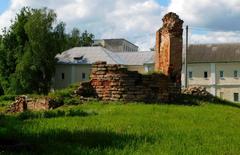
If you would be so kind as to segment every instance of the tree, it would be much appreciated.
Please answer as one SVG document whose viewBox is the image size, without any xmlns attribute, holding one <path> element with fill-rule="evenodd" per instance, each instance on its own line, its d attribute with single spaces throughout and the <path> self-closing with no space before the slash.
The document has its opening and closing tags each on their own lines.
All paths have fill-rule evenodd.
<svg viewBox="0 0 240 155">
<path fill-rule="evenodd" d="M 79 29 L 73 29 L 70 35 L 65 33 L 65 24 L 62 22 L 56 23 L 57 16 L 54 11 L 46 8 L 40 9 L 34 9 L 27 7 L 23 7 L 16 17 L 9 29 L 9 30 L 4 29 L 3 34 L 0 38 L 0 86 L 4 91 L 5 94 L 14 93 L 14 94 L 31 93 L 42 93 L 46 94 L 50 90 L 52 78 L 54 76 L 55 68 L 57 61 L 55 58 L 56 55 L 69 48 L 77 46 L 90 46 L 93 42 L 94 35 L 85 31 L 81 34 Z"/>
<path fill-rule="evenodd" d="M 65 24 L 59 23 L 54 29 L 54 25 L 56 21 L 56 14 L 51 10 L 45 8 L 43 9 L 31 9 L 24 7 L 16 17 L 15 20 L 8 31 L 5 31 L 2 37 L 2 45 L 0 49 L 0 71 L 1 85 L 3 88 L 5 93 L 13 93 L 17 94 L 26 93 L 42 93 L 46 94 L 50 90 L 52 76 L 54 75 L 56 61 L 55 56 L 56 54 L 61 52 L 66 47 L 66 43 Z"/>
<path fill-rule="evenodd" d="M 81 34 L 79 29 L 77 28 L 73 28 L 73 30 L 72 30 L 70 35 L 68 35 L 68 44 L 67 48 L 79 47 L 86 46 L 91 46 L 93 43 L 94 35 L 85 31 Z"/>
</svg>

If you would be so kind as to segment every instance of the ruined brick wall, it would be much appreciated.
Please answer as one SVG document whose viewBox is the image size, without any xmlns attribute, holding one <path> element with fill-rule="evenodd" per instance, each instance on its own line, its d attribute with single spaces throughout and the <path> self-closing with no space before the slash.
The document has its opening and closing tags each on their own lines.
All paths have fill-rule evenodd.
<svg viewBox="0 0 240 155">
<path fill-rule="evenodd" d="M 92 65 L 92 69 L 91 80 L 89 83 L 82 84 L 76 92 L 83 96 L 86 91 L 88 86 L 95 96 L 102 100 L 113 101 L 133 101 L 156 102 L 169 102 L 174 100 L 181 92 L 181 78 L 182 56 L 182 34 L 183 30 L 182 27 L 183 21 L 174 13 L 169 13 L 163 17 L 163 27 L 157 31 L 156 36 L 156 43 L 155 66 L 155 70 L 160 72 L 163 74 L 142 75 L 137 72 L 129 71 L 125 68 L 123 68 L 119 65 L 107 65 L 106 62 L 99 62 Z"/>
<path fill-rule="evenodd" d="M 143 75 L 133 71 L 129 71 L 125 68 L 122 68 L 121 65 L 107 65 L 106 62 L 98 62 L 92 65 L 92 70 L 91 79 L 90 83 L 95 91 L 97 97 L 102 100 L 109 101 L 132 101 L 155 102 L 168 102 L 175 99 L 180 92 L 180 85 L 175 84 L 166 76 L 161 74 Z"/>
<path fill-rule="evenodd" d="M 11 104 L 9 108 L 8 107 L 7 112 L 11 112 L 14 113 L 19 112 L 23 112 L 28 110 L 33 111 L 47 110 L 56 108 L 58 105 L 55 101 L 47 97 L 34 99 L 30 98 L 29 100 L 27 96 L 23 95 L 24 96 L 20 96 L 16 97 L 15 102 Z"/>
<path fill-rule="evenodd" d="M 177 14 L 171 12 L 167 14 L 166 14 L 162 20 L 163 20 L 163 27 L 158 30 L 156 34 L 156 44 L 155 65 L 155 70 L 159 72 L 161 72 L 165 75 L 171 77 L 172 80 L 178 83 L 182 82 L 181 81 L 182 57 L 182 36 L 183 30 L 182 28 L 183 22 L 179 17 Z"/>
</svg>

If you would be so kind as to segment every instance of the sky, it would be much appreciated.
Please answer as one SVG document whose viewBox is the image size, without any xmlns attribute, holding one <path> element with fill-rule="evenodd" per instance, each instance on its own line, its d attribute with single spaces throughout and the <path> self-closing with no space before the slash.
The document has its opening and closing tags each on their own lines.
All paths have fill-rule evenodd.
<svg viewBox="0 0 240 155">
<path fill-rule="evenodd" d="M 47 7 L 54 10 L 58 16 L 58 22 L 62 21 L 66 23 L 66 28 L 69 33 L 72 28 L 76 27 L 83 31 L 86 30 L 94 34 L 96 39 L 124 38 L 136 44 L 140 47 L 140 50 L 148 50 L 155 45 L 155 32 L 162 26 L 162 18 L 166 13 L 171 11 L 177 13 L 184 22 L 184 27 L 189 24 L 189 37 L 190 43 L 215 43 L 236 42 L 240 42 L 240 0 L 219 0 L 215 1 L 209 0 L 0 0 L 0 30 L 4 27 L 8 28 L 12 20 L 20 9 L 25 6 L 29 6 L 33 8 L 38 8 Z"/>
</svg>

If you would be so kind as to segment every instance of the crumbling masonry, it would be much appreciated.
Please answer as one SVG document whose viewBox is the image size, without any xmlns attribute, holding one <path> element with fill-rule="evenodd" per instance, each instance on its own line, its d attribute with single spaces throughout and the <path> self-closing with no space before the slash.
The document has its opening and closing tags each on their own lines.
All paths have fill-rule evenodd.
<svg viewBox="0 0 240 155">
<path fill-rule="evenodd" d="M 81 96 L 86 95 L 86 90 L 101 100 L 110 101 L 131 101 L 154 102 L 169 102 L 174 100 L 181 92 L 181 78 L 182 56 L 182 35 L 183 31 L 182 27 L 183 21 L 174 13 L 169 13 L 164 16 L 163 21 L 163 27 L 157 31 L 156 40 L 155 68 L 158 73 L 159 74 L 143 75 L 133 71 L 129 71 L 125 68 L 122 68 L 121 65 L 110 65 L 105 62 L 97 62 L 92 66 L 91 81 L 87 83 L 82 83 L 78 90 L 76 92 Z"/>
</svg>

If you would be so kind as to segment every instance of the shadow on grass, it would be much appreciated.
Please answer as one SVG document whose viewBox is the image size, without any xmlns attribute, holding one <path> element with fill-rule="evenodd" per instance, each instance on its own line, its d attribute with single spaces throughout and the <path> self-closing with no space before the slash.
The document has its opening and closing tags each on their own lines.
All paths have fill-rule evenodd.
<svg viewBox="0 0 240 155">
<path fill-rule="evenodd" d="M 78 109 L 71 109 L 67 111 L 61 110 L 56 110 L 42 111 L 38 112 L 28 111 L 23 112 L 18 115 L 18 117 L 20 120 L 35 119 L 44 118 L 48 118 L 65 117 L 73 117 L 75 116 L 84 117 L 92 115 L 97 115 L 97 113 L 93 111 L 85 111 Z"/>
<path fill-rule="evenodd" d="M 215 104 L 229 106 L 237 108 L 240 108 L 240 104 L 225 100 L 222 99 L 217 97 L 211 96 L 207 97 L 192 95 L 187 95 L 183 94 L 177 98 L 177 100 L 169 104 L 189 105 L 191 106 L 194 105 L 201 105 L 206 103 L 209 104 L 209 103 L 211 104 Z"/>
<path fill-rule="evenodd" d="M 134 149 L 138 144 L 145 143 L 152 143 L 155 141 L 153 137 L 132 135 L 130 134 L 118 133 L 110 131 L 85 130 L 81 131 L 72 131 L 61 129 L 50 129 L 36 134 L 23 132 L 22 128 L 25 122 L 20 120 L 15 117 L 9 116 L 4 116 L 6 117 L 1 117 L 2 125 L 4 125 L 0 127 L 0 149 L 0 153 L 12 154 L 16 154 L 20 153 L 25 154 L 76 154 L 103 153 L 108 149 L 115 150 L 119 150 L 124 149 L 127 145 Z"/>
</svg>

